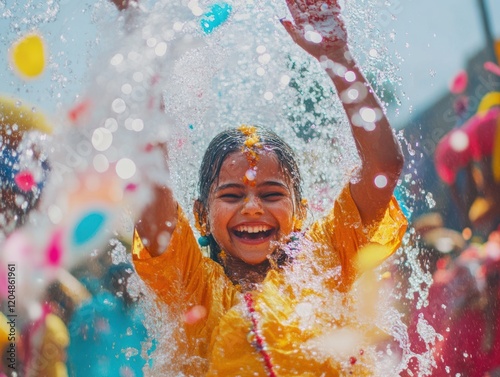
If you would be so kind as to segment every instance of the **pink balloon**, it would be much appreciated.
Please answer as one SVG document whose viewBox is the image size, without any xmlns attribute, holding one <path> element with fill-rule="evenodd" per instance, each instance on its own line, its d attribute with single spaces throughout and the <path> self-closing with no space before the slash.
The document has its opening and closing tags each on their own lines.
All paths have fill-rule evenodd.
<svg viewBox="0 0 500 377">
<path fill-rule="evenodd" d="M 466 71 L 462 70 L 455 77 L 452 82 L 450 87 L 450 91 L 454 94 L 459 94 L 464 92 L 467 86 L 468 82 L 468 76 Z"/>
</svg>

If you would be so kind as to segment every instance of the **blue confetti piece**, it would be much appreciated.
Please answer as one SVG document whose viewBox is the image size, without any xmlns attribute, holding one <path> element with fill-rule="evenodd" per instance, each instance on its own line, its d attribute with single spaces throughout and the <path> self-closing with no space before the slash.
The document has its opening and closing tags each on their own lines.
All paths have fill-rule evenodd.
<svg viewBox="0 0 500 377">
<path fill-rule="evenodd" d="M 218 27 L 225 22 L 226 22 L 230 15 L 232 10 L 232 6 L 227 3 L 216 4 L 218 3 L 212 5 L 211 9 L 203 15 L 200 21 L 202 31 L 206 34 L 210 34 Z"/>
<path fill-rule="evenodd" d="M 407 206 L 406 201 L 405 195 L 402 191 L 402 190 L 398 185 L 394 191 L 394 195 L 401 209 L 401 210 L 407 219 L 410 220 L 412 216 L 413 212 L 413 210 Z"/>
<path fill-rule="evenodd" d="M 99 232 L 103 226 L 105 222 L 106 218 L 106 214 L 103 212 L 97 211 L 95 212 L 91 212 L 85 215 L 78 223 L 74 230 L 72 239 L 74 245 L 79 246 L 84 245 L 95 237 Z"/>
</svg>

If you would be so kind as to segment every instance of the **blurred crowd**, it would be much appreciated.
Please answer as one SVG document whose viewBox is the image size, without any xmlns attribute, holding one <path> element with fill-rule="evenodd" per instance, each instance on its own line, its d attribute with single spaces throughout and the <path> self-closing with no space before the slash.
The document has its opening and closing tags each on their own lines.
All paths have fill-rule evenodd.
<svg viewBox="0 0 500 377">
<path fill-rule="evenodd" d="M 438 143 L 434 157 L 436 171 L 447 187 L 457 207 L 448 209 L 459 221 L 459 229 L 447 229 L 442 214 L 435 212 L 427 213 L 414 220 L 413 226 L 422 243 L 419 259 L 423 269 L 433 276 L 428 295 L 428 304 L 409 313 L 409 333 L 412 351 L 419 354 L 430 348 L 435 364 L 431 376 L 446 376 L 489 377 L 500 376 L 500 92 L 490 92 L 483 97 L 474 115 L 447 133 Z M 410 363 L 410 367 L 404 375 L 415 375 L 422 370 L 421 360 L 414 356 Z M 427 323 L 438 333 L 436 338 L 429 337 Z"/>
<path fill-rule="evenodd" d="M 135 377 L 143 376 L 143 368 L 149 364 L 154 345 L 144 324 L 144 314 L 137 304 L 140 294 L 131 295 L 128 286 L 128 280 L 134 270 L 124 257 L 113 260 L 114 246 L 110 244 L 108 248 L 84 260 L 69 271 L 59 267 L 54 280 L 45 290 L 39 304 L 32 307 L 21 306 L 21 296 L 9 301 L 3 291 L 0 296 L 0 376 L 55 377 L 78 376 L 103 376 Z M 33 112 L 25 106 L 0 96 L 0 230 L 0 244 L 28 221 L 30 212 L 37 207 L 46 177 L 51 168 L 38 140 L 50 127 L 41 115 L 30 117 Z M 126 248 L 126 241 L 120 243 Z"/>
</svg>

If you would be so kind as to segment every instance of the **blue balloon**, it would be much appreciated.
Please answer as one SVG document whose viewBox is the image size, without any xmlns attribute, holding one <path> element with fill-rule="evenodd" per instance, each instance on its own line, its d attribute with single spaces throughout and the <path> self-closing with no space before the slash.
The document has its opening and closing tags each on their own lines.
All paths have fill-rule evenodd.
<svg viewBox="0 0 500 377">
<path fill-rule="evenodd" d="M 216 3 L 211 6 L 210 11 L 206 12 L 203 16 L 200 21 L 202 30 L 205 34 L 209 34 L 226 21 L 229 17 L 233 8 L 227 3 Z"/>
<path fill-rule="evenodd" d="M 84 245 L 96 236 L 99 232 L 103 226 L 106 220 L 106 213 L 99 211 L 89 212 L 79 221 L 74 230 L 72 240 L 74 245 L 79 246 Z"/>
</svg>

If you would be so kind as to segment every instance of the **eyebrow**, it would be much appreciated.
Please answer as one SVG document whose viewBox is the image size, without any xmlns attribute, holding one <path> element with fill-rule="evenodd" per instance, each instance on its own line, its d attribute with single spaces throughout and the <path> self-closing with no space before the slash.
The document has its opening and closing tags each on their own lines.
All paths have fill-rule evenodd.
<svg viewBox="0 0 500 377">
<path fill-rule="evenodd" d="M 241 183 L 227 183 L 219 186 L 213 191 L 218 192 L 227 189 L 234 188 L 239 189 L 243 189 L 247 186 Z M 266 181 L 256 186 L 259 187 L 271 187 L 275 186 L 289 190 L 288 186 L 281 182 L 275 181 Z"/>
</svg>

